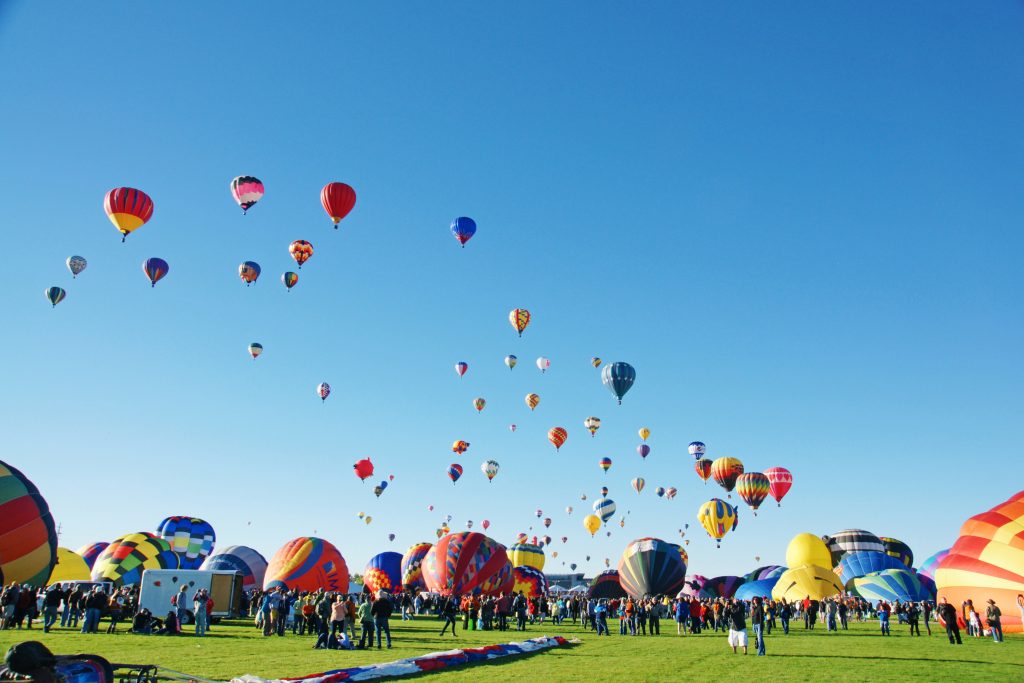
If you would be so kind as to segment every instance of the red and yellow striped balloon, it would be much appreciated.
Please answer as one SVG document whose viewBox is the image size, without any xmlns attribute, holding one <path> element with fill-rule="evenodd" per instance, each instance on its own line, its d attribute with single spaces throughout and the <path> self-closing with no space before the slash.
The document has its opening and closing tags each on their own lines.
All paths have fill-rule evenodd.
<svg viewBox="0 0 1024 683">
<path fill-rule="evenodd" d="M 46 585 L 57 558 L 57 537 L 54 522 L 47 504 L 34 484 L 15 468 L 0 460 L 0 586 L 13 582 L 24 583 L 39 587 Z"/>
</svg>

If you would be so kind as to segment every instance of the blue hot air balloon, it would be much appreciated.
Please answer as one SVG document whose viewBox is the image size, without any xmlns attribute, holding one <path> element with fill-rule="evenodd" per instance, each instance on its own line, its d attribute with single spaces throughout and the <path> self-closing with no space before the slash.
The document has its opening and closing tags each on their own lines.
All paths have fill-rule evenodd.
<svg viewBox="0 0 1024 683">
<path fill-rule="evenodd" d="M 451 224 L 451 232 L 464 248 L 465 244 L 475 233 L 477 229 L 476 223 L 473 219 L 466 217 L 458 217 Z"/>
<path fill-rule="evenodd" d="M 606 365 L 602 370 L 602 382 L 617 398 L 620 405 L 624 396 L 634 384 L 636 376 L 636 372 L 632 366 L 624 362 L 616 362 Z"/>
<path fill-rule="evenodd" d="M 771 578 L 745 582 L 736 589 L 733 597 L 737 600 L 746 601 L 751 600 L 755 597 L 760 597 L 764 599 L 770 599 L 774 587 L 778 580 L 778 576 Z"/>
<path fill-rule="evenodd" d="M 906 569 L 906 567 L 899 559 L 882 552 L 866 551 L 846 553 L 834 571 L 839 577 L 841 582 L 848 586 L 851 580 L 873 573 L 884 571 L 890 569 Z"/>
</svg>

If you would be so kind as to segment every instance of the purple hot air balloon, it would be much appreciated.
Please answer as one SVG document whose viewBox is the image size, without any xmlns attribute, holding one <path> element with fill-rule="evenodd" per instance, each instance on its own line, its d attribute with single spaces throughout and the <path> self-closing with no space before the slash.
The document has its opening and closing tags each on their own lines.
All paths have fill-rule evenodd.
<svg viewBox="0 0 1024 683">
<path fill-rule="evenodd" d="M 637 447 L 637 452 L 641 457 L 645 459 L 649 455 L 651 451 L 650 447 L 646 444 L 642 444 Z"/>
</svg>

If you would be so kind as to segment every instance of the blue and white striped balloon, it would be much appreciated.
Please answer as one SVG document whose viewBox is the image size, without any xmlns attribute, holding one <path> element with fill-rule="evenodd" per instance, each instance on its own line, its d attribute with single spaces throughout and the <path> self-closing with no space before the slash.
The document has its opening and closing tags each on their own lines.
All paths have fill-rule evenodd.
<svg viewBox="0 0 1024 683">
<path fill-rule="evenodd" d="M 616 506 L 614 501 L 609 498 L 600 498 L 594 502 L 592 507 L 594 514 L 598 516 L 603 522 L 607 522 L 616 512 Z"/>
</svg>

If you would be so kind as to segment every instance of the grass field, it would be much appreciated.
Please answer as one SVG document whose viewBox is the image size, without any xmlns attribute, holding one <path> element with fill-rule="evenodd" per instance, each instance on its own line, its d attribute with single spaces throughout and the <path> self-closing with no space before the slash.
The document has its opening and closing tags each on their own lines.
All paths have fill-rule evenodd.
<svg viewBox="0 0 1024 683">
<path fill-rule="evenodd" d="M 392 621 L 394 646 L 392 650 L 342 651 L 311 650 L 312 638 L 295 636 L 263 638 L 248 622 L 220 623 L 206 638 L 137 636 L 126 633 L 83 635 L 71 630 L 0 631 L 0 650 L 19 640 L 40 639 L 57 654 L 84 652 L 98 654 L 114 662 L 155 664 L 202 677 L 223 680 L 246 673 L 272 678 L 302 675 L 364 663 L 388 661 L 446 649 L 514 641 L 523 637 L 558 635 L 582 640 L 580 644 L 489 664 L 477 665 L 425 676 L 439 680 L 473 681 L 501 677 L 510 680 L 590 681 L 617 678 L 631 681 L 699 679 L 794 681 L 934 680 L 1024 681 L 1024 636 L 1012 635 L 1001 645 L 989 639 L 967 639 L 960 647 L 949 646 L 944 634 L 934 627 L 932 637 L 911 638 L 902 627 L 894 627 L 891 638 L 877 635 L 874 624 L 852 624 L 849 632 L 803 631 L 802 624 L 785 637 L 779 630 L 766 638 L 768 657 L 733 655 L 722 634 L 678 637 L 671 621 L 660 637 L 597 637 L 568 622 L 557 628 L 548 624 L 529 627 L 525 635 L 517 632 L 460 632 L 457 639 L 438 637 L 439 621 L 423 617 L 414 622 Z"/>
</svg>

